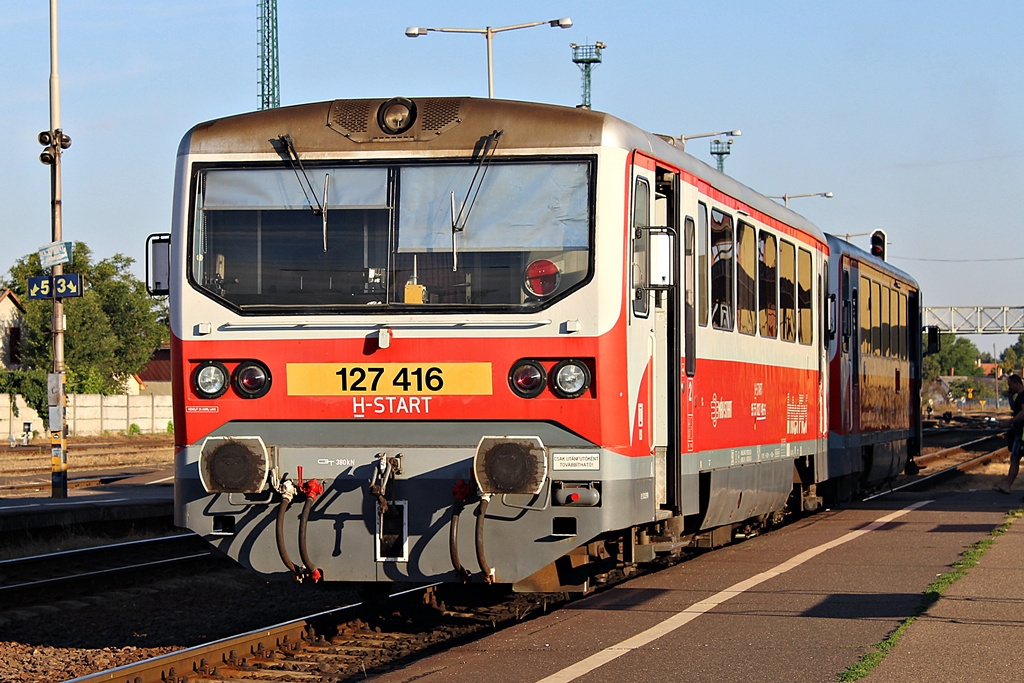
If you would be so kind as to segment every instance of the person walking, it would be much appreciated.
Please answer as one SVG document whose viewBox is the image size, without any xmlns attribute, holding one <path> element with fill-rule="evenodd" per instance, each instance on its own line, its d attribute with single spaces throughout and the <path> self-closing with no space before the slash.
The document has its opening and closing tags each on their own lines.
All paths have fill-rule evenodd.
<svg viewBox="0 0 1024 683">
<path fill-rule="evenodd" d="M 1019 472 L 1022 453 L 1022 447 L 1021 440 L 1024 433 L 1024 381 L 1018 374 L 1008 376 L 1008 393 L 1011 397 L 1011 408 L 1013 416 L 1004 424 L 1010 428 L 1007 434 L 1010 450 L 1010 463 L 1008 473 L 1005 479 L 993 488 L 1000 493 L 1009 494 L 1011 487 Z"/>
</svg>

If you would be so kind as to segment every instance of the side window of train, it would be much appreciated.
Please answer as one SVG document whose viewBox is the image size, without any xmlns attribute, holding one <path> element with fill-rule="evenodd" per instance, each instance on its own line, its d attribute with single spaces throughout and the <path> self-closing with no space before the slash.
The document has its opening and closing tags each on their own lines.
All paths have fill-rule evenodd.
<svg viewBox="0 0 1024 683">
<path fill-rule="evenodd" d="M 900 307 L 899 292 L 894 289 L 890 289 L 890 355 L 894 358 L 900 358 Z"/>
<path fill-rule="evenodd" d="M 892 353 L 891 338 L 892 340 L 891 293 L 891 289 L 883 285 L 879 285 L 880 289 L 881 304 L 880 309 L 881 324 L 880 355 L 884 357 L 891 357 Z"/>
<path fill-rule="evenodd" d="M 733 307 L 734 281 L 733 267 L 734 255 L 734 240 L 733 217 L 717 209 L 712 209 L 710 238 L 711 312 L 712 325 L 717 329 L 732 331 L 734 324 L 734 311 Z"/>
<path fill-rule="evenodd" d="M 908 356 L 908 321 L 907 296 L 901 293 L 899 296 L 899 329 L 898 333 L 899 341 L 899 357 L 903 360 L 907 360 Z"/>
<path fill-rule="evenodd" d="M 763 230 L 759 232 L 758 245 L 758 275 L 759 289 L 758 296 L 759 308 L 758 312 L 760 336 L 773 339 L 777 336 L 778 320 L 778 264 L 777 241 L 776 236 Z"/>
<path fill-rule="evenodd" d="M 697 242 L 697 259 L 698 265 L 696 294 L 698 302 L 699 324 L 705 327 L 708 323 L 708 210 L 706 204 L 700 203 L 698 207 Z"/>
<path fill-rule="evenodd" d="M 798 302 L 798 334 L 799 344 L 811 345 L 813 337 L 813 299 L 812 294 L 813 274 L 811 253 L 807 250 L 800 248 L 798 252 Z"/>
<path fill-rule="evenodd" d="M 756 300 L 757 296 L 756 285 L 756 235 L 754 227 L 740 220 L 737 226 L 737 279 L 736 283 L 737 293 L 737 326 L 740 333 L 754 336 L 756 332 Z"/>
<path fill-rule="evenodd" d="M 632 256 L 633 264 L 633 312 L 635 316 L 644 317 L 648 316 L 650 298 L 648 289 L 649 265 L 649 231 L 643 228 L 650 227 L 650 187 L 646 179 L 637 177 L 635 182 L 633 212 L 633 252 Z"/>
<path fill-rule="evenodd" d="M 695 248 L 696 230 L 693 218 L 687 215 L 684 225 L 684 268 L 685 278 L 684 301 L 684 353 L 686 365 L 685 370 L 687 376 L 694 377 L 696 365 L 696 351 L 695 347 L 696 335 L 696 308 L 695 304 L 696 288 Z"/>
<path fill-rule="evenodd" d="M 849 353 L 850 339 L 853 322 L 852 315 L 852 303 L 850 287 L 850 275 L 848 267 L 842 270 L 841 283 L 842 315 L 841 317 L 842 339 L 842 349 L 843 353 Z"/>
<path fill-rule="evenodd" d="M 882 350 L 881 337 L 881 323 L 882 317 L 881 304 L 882 300 L 880 283 L 871 281 L 871 333 L 870 350 L 873 355 L 881 355 Z"/>
<path fill-rule="evenodd" d="M 860 293 L 860 308 L 859 312 L 860 324 L 860 350 L 863 357 L 871 354 L 871 283 L 866 277 L 861 276 L 859 289 Z"/>
<path fill-rule="evenodd" d="M 796 250 L 793 244 L 785 240 L 780 240 L 779 270 L 779 284 L 780 338 L 785 341 L 796 341 Z"/>
</svg>

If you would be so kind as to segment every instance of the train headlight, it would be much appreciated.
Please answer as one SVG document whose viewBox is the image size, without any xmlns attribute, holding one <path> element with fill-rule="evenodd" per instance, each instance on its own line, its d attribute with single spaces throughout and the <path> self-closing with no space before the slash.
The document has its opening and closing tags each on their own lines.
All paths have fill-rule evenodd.
<svg viewBox="0 0 1024 683">
<path fill-rule="evenodd" d="M 540 492 L 545 482 L 547 474 L 547 457 L 546 450 L 538 437 L 519 437 L 485 436 L 480 441 L 474 459 L 474 472 L 477 483 L 482 492 L 493 494 L 536 494 Z"/>
<path fill-rule="evenodd" d="M 514 393 L 524 398 L 532 398 L 538 396 L 545 388 L 547 381 L 546 371 L 540 363 L 532 360 L 525 360 L 517 363 L 512 369 L 509 375 L 509 383 Z"/>
<path fill-rule="evenodd" d="M 555 292 L 560 281 L 561 274 L 559 269 L 552 261 L 545 259 L 539 259 L 530 263 L 526 268 L 524 285 L 528 292 L 535 296 L 542 297 L 548 296 Z"/>
<path fill-rule="evenodd" d="M 217 361 L 204 361 L 194 371 L 192 377 L 193 389 L 198 396 L 205 399 L 213 399 L 223 395 L 227 388 L 229 375 L 225 366 Z"/>
<path fill-rule="evenodd" d="M 416 107 L 414 102 L 406 98 L 394 98 L 385 102 L 379 107 L 377 115 L 377 122 L 382 131 L 389 134 L 399 134 L 409 130 L 416 120 Z"/>
<path fill-rule="evenodd" d="M 210 493 L 260 493 L 266 484 L 270 467 L 267 448 L 260 437 L 209 437 L 203 444 L 200 457 L 200 479 L 206 491 Z"/>
<path fill-rule="evenodd" d="M 271 376 L 269 370 L 261 363 L 254 361 L 244 361 L 238 365 L 233 374 L 233 380 L 236 391 L 244 398 L 260 398 L 269 391 L 271 384 Z"/>
<path fill-rule="evenodd" d="M 563 360 L 554 366 L 551 372 L 553 389 L 555 393 L 564 398 L 575 398 L 580 396 L 589 388 L 591 381 L 591 374 L 589 368 L 579 360 Z"/>
</svg>

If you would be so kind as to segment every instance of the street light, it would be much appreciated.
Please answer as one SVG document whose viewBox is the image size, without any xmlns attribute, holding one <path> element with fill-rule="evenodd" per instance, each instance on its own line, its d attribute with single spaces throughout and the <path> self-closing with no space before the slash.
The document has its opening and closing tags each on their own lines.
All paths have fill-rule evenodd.
<svg viewBox="0 0 1024 683">
<path fill-rule="evenodd" d="M 766 196 L 771 199 L 783 199 L 785 207 L 789 207 L 789 201 L 791 198 L 812 197 L 818 197 L 831 198 L 834 196 L 832 192 L 820 192 L 818 193 L 794 194 L 787 194 L 775 196 L 770 195 Z"/>
<path fill-rule="evenodd" d="M 406 36 L 412 38 L 424 35 L 432 31 L 437 32 L 470 33 L 480 34 L 485 36 L 487 43 L 488 93 L 489 98 L 494 98 L 493 83 L 493 71 L 492 40 L 494 35 L 498 33 L 517 29 L 528 28 L 547 24 L 552 27 L 567 29 L 573 26 L 572 20 L 566 16 L 562 18 L 493 28 L 489 26 L 483 29 L 467 28 L 437 28 L 409 26 L 405 32 Z"/>
<path fill-rule="evenodd" d="M 681 135 L 671 140 L 672 144 L 675 144 L 675 140 L 679 142 L 679 147 L 685 150 L 686 142 L 689 140 L 703 138 L 725 136 L 738 137 L 742 135 L 741 130 L 732 130 L 693 135 Z"/>
</svg>

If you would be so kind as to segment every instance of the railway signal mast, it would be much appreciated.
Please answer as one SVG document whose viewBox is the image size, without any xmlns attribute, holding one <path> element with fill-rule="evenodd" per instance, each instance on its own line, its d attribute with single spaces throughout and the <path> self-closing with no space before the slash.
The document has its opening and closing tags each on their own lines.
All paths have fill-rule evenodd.
<svg viewBox="0 0 1024 683">
<path fill-rule="evenodd" d="M 578 45 L 574 43 L 569 44 L 573 51 L 573 62 L 579 66 L 582 72 L 582 102 L 580 106 L 587 109 L 591 109 L 591 75 L 593 67 L 602 62 L 602 50 L 608 46 L 599 41 L 592 45 Z"/>
<path fill-rule="evenodd" d="M 278 60 L 277 19 L 276 0 L 259 0 L 259 26 L 258 30 L 260 47 L 260 110 L 272 109 L 280 106 L 279 65 Z"/>
<path fill-rule="evenodd" d="M 50 47 L 51 69 L 49 81 L 50 111 L 50 129 L 39 134 L 38 140 L 44 147 L 39 160 L 50 167 L 52 243 L 40 249 L 41 267 L 51 269 L 51 277 L 47 279 L 48 283 L 64 279 L 63 264 L 70 262 L 70 251 L 62 240 L 62 194 L 60 161 L 63 151 L 71 146 L 71 138 L 62 131 L 60 121 L 60 108 L 58 62 L 57 0 L 50 0 Z M 48 377 L 48 426 L 51 437 L 51 498 L 67 498 L 67 455 L 65 429 L 65 376 L 64 339 L 65 318 L 62 298 L 53 291 L 52 336 L 53 367 Z"/>
</svg>

